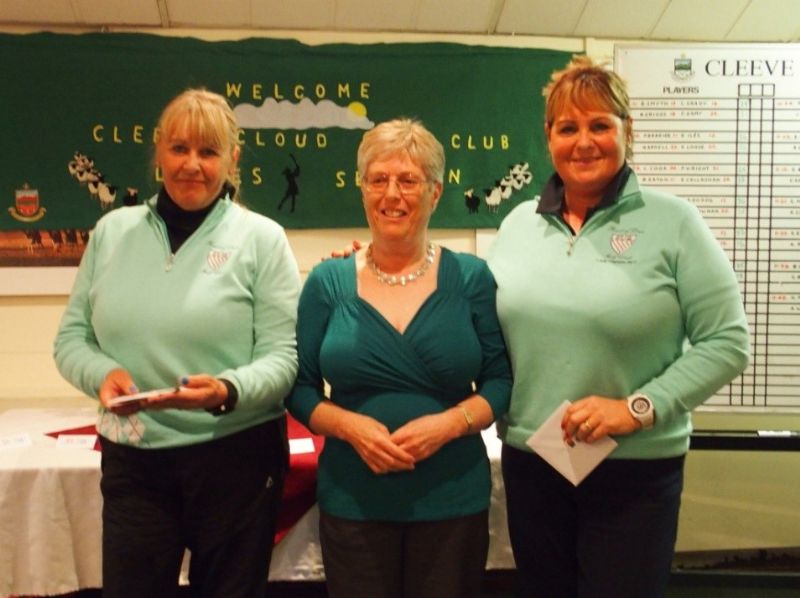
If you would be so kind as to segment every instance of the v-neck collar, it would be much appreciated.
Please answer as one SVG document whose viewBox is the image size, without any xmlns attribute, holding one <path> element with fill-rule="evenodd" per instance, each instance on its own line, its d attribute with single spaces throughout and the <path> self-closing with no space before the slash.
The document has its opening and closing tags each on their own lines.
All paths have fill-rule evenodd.
<svg viewBox="0 0 800 598">
<path fill-rule="evenodd" d="M 448 249 L 440 246 L 439 264 L 436 274 L 436 288 L 425 298 L 402 331 L 395 327 L 379 309 L 369 301 L 360 295 L 358 289 L 358 273 L 355 255 L 351 257 L 352 262 L 351 279 L 353 286 L 352 290 L 355 299 L 378 319 L 382 324 L 390 329 L 400 337 L 407 337 L 413 326 L 419 319 L 421 315 L 428 307 L 436 296 L 440 293 L 443 277 L 443 271 L 447 266 L 446 262 L 451 258 L 450 253 Z"/>
</svg>

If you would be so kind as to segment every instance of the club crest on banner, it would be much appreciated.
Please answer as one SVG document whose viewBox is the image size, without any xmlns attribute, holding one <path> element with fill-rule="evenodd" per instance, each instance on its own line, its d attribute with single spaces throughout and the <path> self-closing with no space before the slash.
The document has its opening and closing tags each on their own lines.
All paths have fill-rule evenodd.
<svg viewBox="0 0 800 598">
<path fill-rule="evenodd" d="M 40 206 L 39 193 L 37 189 L 31 189 L 27 182 L 22 188 L 15 191 L 15 205 L 8 208 L 10 215 L 17 220 L 23 222 L 34 222 L 39 220 L 45 216 L 46 209 Z"/>
</svg>

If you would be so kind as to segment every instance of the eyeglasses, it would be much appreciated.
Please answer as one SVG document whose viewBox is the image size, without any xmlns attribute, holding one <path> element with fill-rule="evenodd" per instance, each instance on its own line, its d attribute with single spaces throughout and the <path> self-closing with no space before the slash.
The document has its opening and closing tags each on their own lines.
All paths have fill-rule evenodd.
<svg viewBox="0 0 800 598">
<path fill-rule="evenodd" d="M 418 178 L 407 174 L 402 174 L 395 177 L 384 174 L 377 174 L 373 175 L 369 175 L 363 178 L 363 185 L 368 192 L 378 194 L 383 194 L 388 190 L 391 180 L 394 180 L 402 196 L 411 196 L 420 192 L 422 185 L 428 182 L 427 180 Z"/>
</svg>

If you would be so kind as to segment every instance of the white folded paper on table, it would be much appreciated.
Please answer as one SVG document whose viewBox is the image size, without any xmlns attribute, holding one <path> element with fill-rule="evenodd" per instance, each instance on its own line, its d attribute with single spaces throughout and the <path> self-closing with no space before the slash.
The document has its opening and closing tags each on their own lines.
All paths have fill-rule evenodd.
<svg viewBox="0 0 800 598">
<path fill-rule="evenodd" d="M 591 443 L 576 442 L 574 446 L 570 446 L 564 441 L 561 426 L 564 412 L 571 403 L 565 400 L 531 437 L 525 443 L 566 478 L 576 486 L 601 462 L 614 450 L 618 443 L 608 436 Z"/>
<path fill-rule="evenodd" d="M 290 454 L 294 455 L 299 454 L 308 454 L 316 452 L 312 437 L 289 439 L 289 444 Z"/>
</svg>

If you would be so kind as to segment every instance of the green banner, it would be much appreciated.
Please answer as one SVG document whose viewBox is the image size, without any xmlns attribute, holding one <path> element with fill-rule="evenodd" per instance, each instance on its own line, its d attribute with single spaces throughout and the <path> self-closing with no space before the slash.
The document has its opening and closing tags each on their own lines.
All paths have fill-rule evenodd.
<svg viewBox="0 0 800 598">
<path fill-rule="evenodd" d="M 3 142 L 0 146 L 0 192 L 2 196 L 0 231 L 26 231 L 28 245 L 56 246 L 58 231 L 72 232 L 78 240 L 104 212 L 145 200 L 160 186 L 151 166 L 154 125 L 164 104 L 187 87 L 204 86 L 229 98 L 240 121 L 243 147 L 240 174 L 243 203 L 292 229 L 366 226 L 356 176 L 355 153 L 363 132 L 379 122 L 401 115 L 420 118 L 445 146 L 447 161 L 444 194 L 431 226 L 443 228 L 494 227 L 513 206 L 533 195 L 551 172 L 543 135 L 541 90 L 552 70 L 566 65 L 570 55 L 556 51 L 430 43 L 306 45 L 292 40 L 254 39 L 220 42 L 136 34 L 0 35 L 0 114 Z"/>
</svg>

